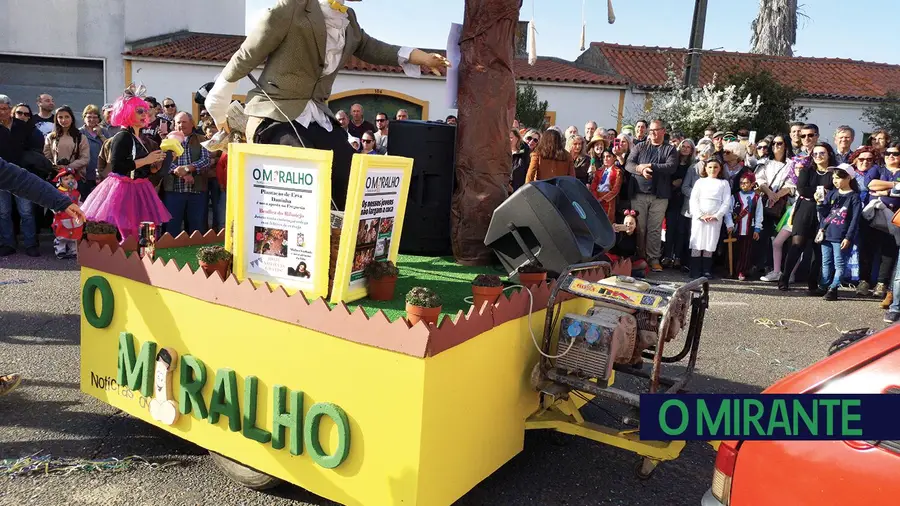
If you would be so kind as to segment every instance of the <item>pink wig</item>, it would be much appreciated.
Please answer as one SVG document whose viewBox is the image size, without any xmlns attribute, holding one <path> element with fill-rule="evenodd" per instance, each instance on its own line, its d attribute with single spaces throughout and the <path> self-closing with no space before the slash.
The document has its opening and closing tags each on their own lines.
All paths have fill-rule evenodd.
<svg viewBox="0 0 900 506">
<path fill-rule="evenodd" d="M 128 97 L 122 96 L 115 101 L 110 118 L 110 123 L 114 126 L 119 127 L 130 128 L 134 126 L 141 127 L 147 127 L 152 121 L 148 114 L 143 125 L 134 125 L 136 109 L 142 107 L 149 112 L 150 106 L 146 101 L 139 97 L 134 96 Z"/>
</svg>

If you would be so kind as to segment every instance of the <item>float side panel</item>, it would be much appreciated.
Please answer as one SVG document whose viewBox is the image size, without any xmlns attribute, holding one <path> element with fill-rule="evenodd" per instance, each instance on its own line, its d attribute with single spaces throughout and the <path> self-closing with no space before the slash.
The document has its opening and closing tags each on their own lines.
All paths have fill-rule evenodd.
<svg viewBox="0 0 900 506">
<path fill-rule="evenodd" d="M 218 305 L 84 267 L 81 276 L 82 288 L 87 280 L 96 275 L 109 281 L 114 301 L 113 319 L 107 328 L 97 329 L 87 321 L 82 307 L 81 334 L 81 389 L 87 394 L 209 450 L 223 454 L 246 465 L 288 481 L 317 494 L 348 505 L 422 504 L 417 498 L 424 382 L 424 360 L 360 344 L 285 323 Z M 244 379 L 250 375 L 258 377 L 257 427 L 273 432 L 273 391 L 276 384 L 303 393 L 303 416 L 317 402 L 335 403 L 347 413 L 350 429 L 350 449 L 346 460 L 335 469 L 326 469 L 314 463 L 310 456 L 311 442 L 304 439 L 301 455 L 290 455 L 290 429 L 283 449 L 274 449 L 270 443 L 259 443 L 229 429 L 229 417 L 221 416 L 215 425 L 192 414 L 181 415 L 171 427 L 155 421 L 149 411 L 149 399 L 116 384 L 119 335 L 123 332 L 132 334 L 136 355 L 146 341 L 156 342 L 157 348 L 173 348 L 179 355 L 172 379 L 172 393 L 177 404 L 181 356 L 190 355 L 203 361 L 208 376 L 201 396 L 209 407 L 217 370 L 224 368 L 234 369 L 237 379 L 237 395 L 242 412 L 245 408 Z M 318 428 L 324 453 L 333 454 L 338 445 L 338 429 L 327 417 Z M 103 311 L 99 290 L 94 297 L 97 312 Z"/>
<path fill-rule="evenodd" d="M 419 499 L 422 504 L 451 504 L 523 450 L 526 418 L 539 407 L 539 395 L 531 386 L 531 373 L 540 356 L 529 332 L 529 319 L 527 315 L 498 326 L 446 351 L 426 359 L 425 390 Z M 542 339 L 546 309 L 532 313 L 530 325 L 539 344 Z M 587 310 L 591 303 L 582 298 L 563 303 L 562 313 Z"/>
</svg>

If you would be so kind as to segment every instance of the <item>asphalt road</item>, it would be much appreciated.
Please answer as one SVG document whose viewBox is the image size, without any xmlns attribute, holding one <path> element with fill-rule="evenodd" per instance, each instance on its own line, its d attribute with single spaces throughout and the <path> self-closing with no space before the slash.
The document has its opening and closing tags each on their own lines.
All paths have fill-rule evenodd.
<svg viewBox="0 0 900 506">
<path fill-rule="evenodd" d="M 290 484 L 264 494 L 236 486 L 220 474 L 204 450 L 132 418 L 80 392 L 78 384 L 79 305 L 78 274 L 75 261 L 60 261 L 51 256 L 49 241 L 44 241 L 44 257 L 32 259 L 20 254 L 0 260 L 0 373 L 17 371 L 27 378 L 18 391 L 0 398 L 0 458 L 19 458 L 40 452 L 58 457 L 93 458 L 140 456 L 152 462 L 174 462 L 178 465 L 162 469 L 137 468 L 120 474 L 76 473 L 71 475 L 16 478 L 0 477 L 0 505 L 191 505 L 195 504 L 248 505 L 333 505 Z M 757 392 L 784 376 L 824 357 L 829 343 L 838 337 L 838 331 L 864 327 L 884 328 L 876 301 L 850 298 L 835 303 L 808 297 L 800 290 L 784 295 L 769 284 L 716 281 L 713 285 L 695 378 L 689 389 L 700 392 Z M 715 452 L 705 444 L 689 443 L 678 460 L 662 464 L 649 481 L 638 481 L 633 474 L 635 455 L 584 440 L 538 432 L 528 434 L 524 451 L 458 501 L 458 505 L 697 505 L 710 481 Z M 787 322 L 784 329 L 771 329 L 756 320 L 793 319 L 806 323 Z M 609 424 L 609 414 L 588 406 L 587 418 Z M 664 279 L 681 279 L 677 274 L 666 273 Z"/>
</svg>

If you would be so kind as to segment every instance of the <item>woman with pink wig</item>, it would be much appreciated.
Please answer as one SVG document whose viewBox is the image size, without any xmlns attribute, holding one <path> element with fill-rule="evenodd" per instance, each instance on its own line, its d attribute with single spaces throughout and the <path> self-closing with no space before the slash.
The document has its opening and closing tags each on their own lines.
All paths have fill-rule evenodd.
<svg viewBox="0 0 900 506">
<path fill-rule="evenodd" d="M 141 222 L 165 223 L 172 218 L 149 178 L 153 165 L 162 161 L 165 155 L 159 150 L 149 152 L 140 136 L 140 128 L 147 126 L 151 120 L 149 116 L 150 105 L 142 98 L 145 88 L 131 85 L 113 106 L 110 123 L 114 126 L 123 128 L 111 140 L 108 164 L 110 168 L 109 175 L 97 186 L 84 203 L 83 209 L 88 220 L 96 222 L 102 221 L 116 225 L 123 241 L 130 235 L 138 236 Z"/>
</svg>

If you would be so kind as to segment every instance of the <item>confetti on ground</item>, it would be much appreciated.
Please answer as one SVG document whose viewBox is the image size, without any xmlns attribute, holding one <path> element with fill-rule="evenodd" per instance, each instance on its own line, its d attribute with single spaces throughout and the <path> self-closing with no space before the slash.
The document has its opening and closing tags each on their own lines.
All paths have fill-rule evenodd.
<svg viewBox="0 0 900 506">
<path fill-rule="evenodd" d="M 746 351 L 758 355 L 756 356 L 761 356 L 761 354 L 755 350 L 746 347 L 742 345 L 738 345 L 735 350 L 736 351 Z"/>
<path fill-rule="evenodd" d="M 31 283 L 33 281 L 27 280 L 3 280 L 5 281 L 0 281 L 0 286 L 6 285 L 10 285 L 23 284 Z"/>
<path fill-rule="evenodd" d="M 11 477 L 18 477 L 40 475 L 66 475 L 77 472 L 111 473 L 122 472 L 138 468 L 144 468 L 155 470 L 180 465 L 176 462 L 152 463 L 140 457 L 131 456 L 120 459 L 115 458 L 96 460 L 69 458 L 55 458 L 51 456 L 35 454 L 24 458 L 0 460 L 0 475 L 5 475 Z"/>
<path fill-rule="evenodd" d="M 753 320 L 754 324 L 761 325 L 771 330 L 778 330 L 787 328 L 786 323 L 794 323 L 808 327 L 820 329 L 833 324 L 830 322 L 815 326 L 804 321 L 792 319 L 782 319 L 774 320 L 766 318 L 757 318 Z"/>
</svg>

